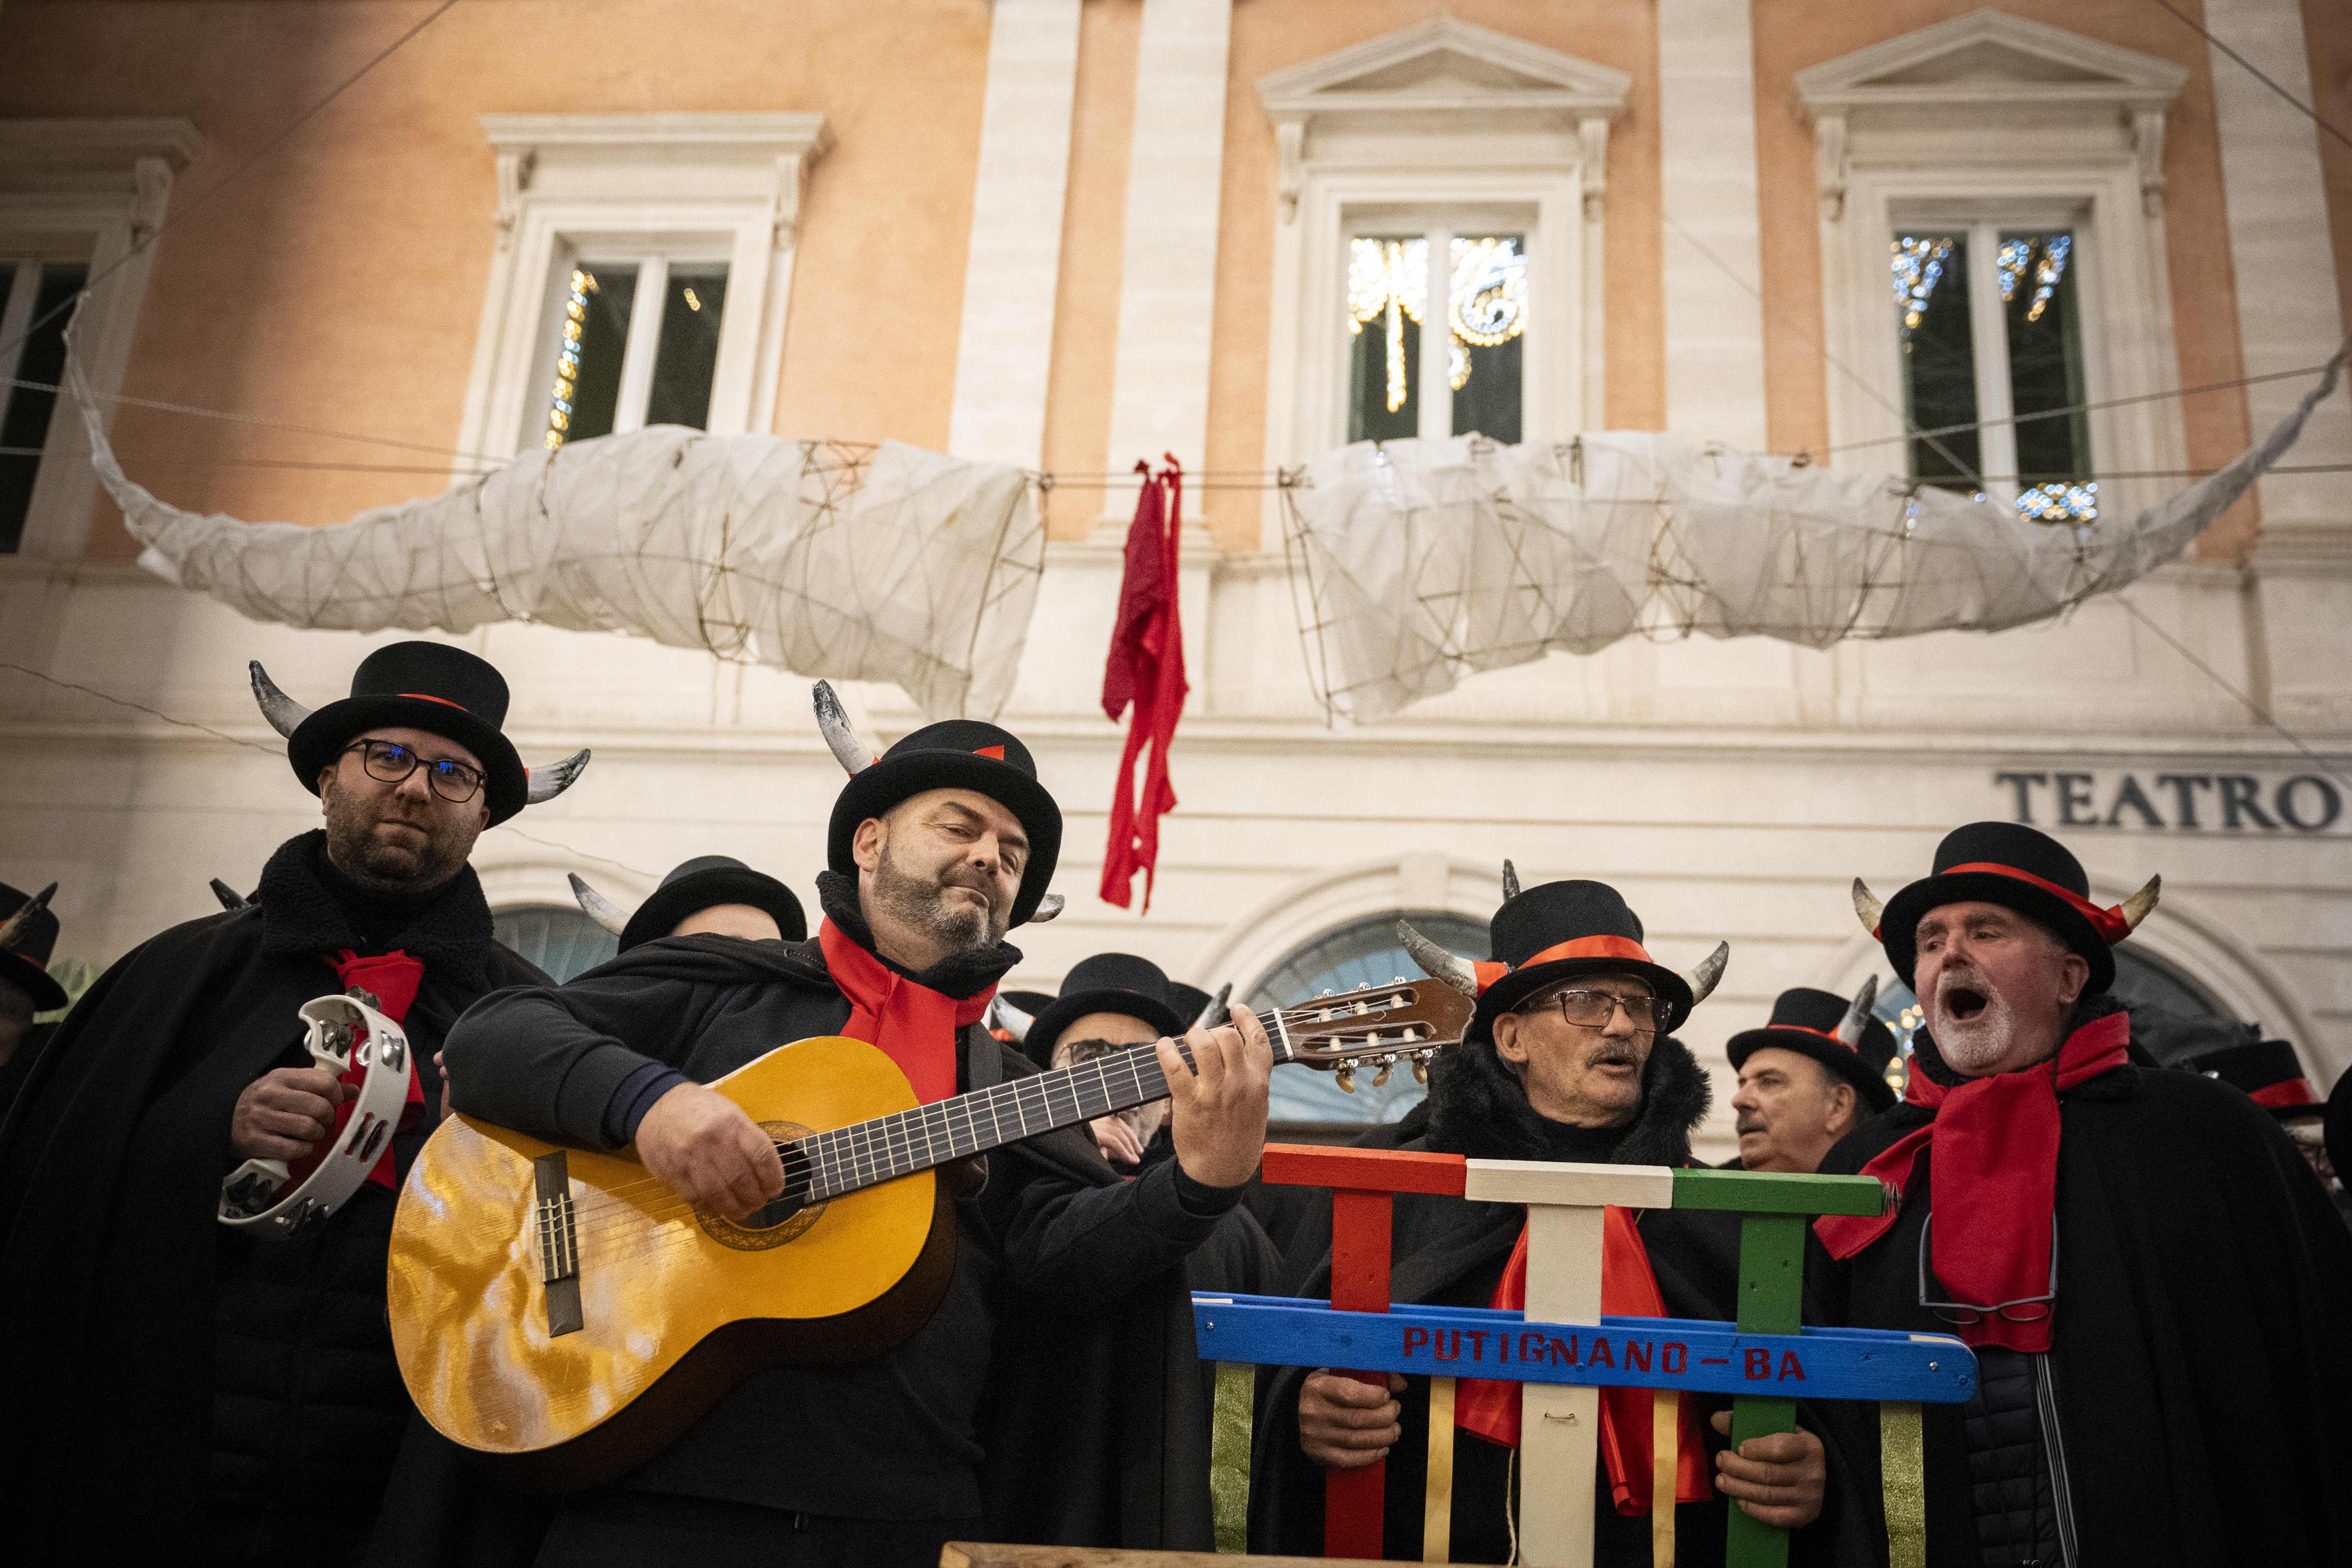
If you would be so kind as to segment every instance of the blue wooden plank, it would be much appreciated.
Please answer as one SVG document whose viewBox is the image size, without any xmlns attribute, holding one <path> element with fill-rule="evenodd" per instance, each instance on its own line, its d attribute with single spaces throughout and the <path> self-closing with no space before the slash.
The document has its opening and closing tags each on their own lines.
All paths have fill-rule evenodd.
<svg viewBox="0 0 2352 1568">
<path fill-rule="evenodd" d="M 1795 1335 L 1741 1333 L 1733 1323 L 1696 1320 L 1603 1317 L 1599 1327 L 1530 1322 L 1517 1310 L 1396 1305 L 1386 1314 L 1334 1311 L 1324 1301 L 1286 1298 L 1194 1296 L 1197 1349 L 1202 1360 L 1356 1369 L 1559 1384 L 1675 1388 L 1726 1394 L 1954 1403 L 1968 1399 L 1977 1381 L 1974 1356 L 1955 1338 L 1884 1331 L 1807 1329 Z"/>
</svg>

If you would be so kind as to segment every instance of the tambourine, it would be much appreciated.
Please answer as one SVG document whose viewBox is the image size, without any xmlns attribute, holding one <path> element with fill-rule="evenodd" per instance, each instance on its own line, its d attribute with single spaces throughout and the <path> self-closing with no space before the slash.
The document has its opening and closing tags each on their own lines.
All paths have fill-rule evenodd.
<svg viewBox="0 0 2352 1568">
<path fill-rule="evenodd" d="M 340 1076 L 355 1062 L 363 1068 L 359 1095 L 332 1150 L 299 1184 L 281 1193 L 291 1177 L 287 1163 L 272 1159 L 247 1160 L 224 1180 L 217 1217 L 224 1226 L 275 1239 L 289 1239 L 323 1223 L 358 1191 L 381 1157 L 407 1105 L 412 1067 L 407 1041 L 400 1026 L 363 1001 L 349 994 L 319 996 L 298 1009 L 310 1026 L 304 1042 L 316 1065 Z"/>
</svg>

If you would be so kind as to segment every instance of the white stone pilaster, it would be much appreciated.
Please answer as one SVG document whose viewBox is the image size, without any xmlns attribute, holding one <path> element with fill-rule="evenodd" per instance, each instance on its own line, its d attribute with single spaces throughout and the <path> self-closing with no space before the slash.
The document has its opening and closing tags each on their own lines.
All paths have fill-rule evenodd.
<svg viewBox="0 0 2352 1568">
<path fill-rule="evenodd" d="M 993 0 L 986 90 L 950 432 L 950 451 L 961 457 L 1039 468 L 1049 382 L 1078 46 L 1080 0 Z"/>
<path fill-rule="evenodd" d="M 1108 467 L 1119 471 L 1141 458 L 1156 464 L 1170 451 L 1191 471 L 1205 467 L 1207 408 L 1232 0 L 1145 0 L 1139 48 L 1133 146 L 1125 225 L 1119 318 Z M 1105 515 L 1119 515 L 1116 491 Z"/>
<path fill-rule="evenodd" d="M 1667 427 L 1696 440 L 1719 439 L 1757 451 L 1766 447 L 1762 312 L 1759 299 L 1741 283 L 1760 286 L 1759 199 L 1749 0 L 1657 0 L 1659 61 Z"/>
</svg>

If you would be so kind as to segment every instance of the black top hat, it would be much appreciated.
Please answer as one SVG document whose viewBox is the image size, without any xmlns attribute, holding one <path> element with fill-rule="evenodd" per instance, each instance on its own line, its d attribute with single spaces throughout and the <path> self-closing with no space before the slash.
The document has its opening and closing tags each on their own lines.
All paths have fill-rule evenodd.
<svg viewBox="0 0 2352 1568">
<path fill-rule="evenodd" d="M 18 985 L 33 998 L 35 1012 L 51 1011 L 67 1006 L 68 997 L 61 984 L 46 972 L 60 929 L 58 919 L 47 906 L 32 911 L 0 950 L 0 979 Z M 0 926 L 31 901 L 31 895 L 0 883 Z"/>
<path fill-rule="evenodd" d="M 1853 1085 L 1872 1115 L 1893 1107 L 1897 1097 L 1884 1076 L 1898 1047 L 1892 1031 L 1875 1016 L 1865 1016 L 1859 1046 L 1849 1046 L 1836 1035 L 1850 1010 L 1850 1001 L 1829 992 L 1805 986 L 1783 991 L 1776 1000 L 1767 1026 L 1734 1034 L 1727 1044 L 1727 1055 L 1735 1072 L 1743 1068 L 1748 1058 L 1759 1048 L 1778 1047 L 1806 1055 Z"/>
<path fill-rule="evenodd" d="M 524 808 L 529 783 L 525 765 L 501 729 L 509 704 L 508 683 L 488 661 L 460 648 L 425 641 L 405 641 L 377 649 L 362 661 L 352 678 L 350 696 L 312 711 L 289 737 L 288 755 L 294 772 L 311 794 L 319 793 L 319 776 L 362 731 L 387 726 L 410 727 L 442 736 L 467 748 L 482 764 L 490 824 L 501 823 Z"/>
<path fill-rule="evenodd" d="M 1978 822 L 1952 830 L 1937 846 L 1932 874 L 1902 889 L 1880 910 L 1874 930 L 1898 977 L 1910 984 L 1916 963 L 1916 931 L 1919 921 L 1933 909 L 1956 902 L 1984 901 L 2012 909 L 2037 921 L 2090 964 L 2090 977 L 2084 994 L 2097 994 L 2108 989 L 2116 974 L 2112 943 L 2123 940 L 2155 906 L 2159 882 L 2155 879 L 2119 908 L 2102 910 L 2089 900 L 2087 877 L 2076 858 L 2056 840 L 2027 826 L 2002 822 Z M 1869 894 L 1857 880 L 1857 908 Z"/>
<path fill-rule="evenodd" d="M 834 872 L 855 878 L 854 841 L 858 826 L 917 795 L 937 788 L 966 788 L 1004 805 L 1021 822 L 1029 840 L 1028 855 L 1008 925 L 1028 921 L 1047 890 L 1055 868 L 1062 832 L 1061 813 L 1049 793 L 1038 783 L 1033 756 L 1019 740 L 995 725 L 978 721 L 950 720 L 928 725 L 909 734 L 851 776 L 834 806 L 828 836 L 828 861 Z"/>
<path fill-rule="evenodd" d="M 803 908 L 788 886 L 727 856 L 704 856 L 685 861 L 667 874 L 658 887 L 630 917 L 620 934 L 618 951 L 625 952 L 643 942 L 666 936 L 681 921 L 697 911 L 723 904 L 745 904 L 763 910 L 775 919 L 782 941 L 800 942 L 808 934 Z"/>
<path fill-rule="evenodd" d="M 1082 960 L 1069 970 L 1057 997 L 1038 1012 L 1023 1045 L 1028 1054 L 1042 1066 L 1050 1065 L 1054 1048 L 1062 1034 L 1081 1018 L 1091 1014 L 1110 1013 L 1137 1018 L 1167 1037 L 1182 1035 L 1192 1020 L 1170 1000 L 1170 984 L 1160 967 L 1145 959 L 1126 953 L 1102 953 Z"/>
<path fill-rule="evenodd" d="M 2325 1114 L 2326 1108 L 2305 1072 L 2292 1045 L 2283 1040 L 2264 1040 L 2214 1049 L 2185 1057 L 2178 1065 L 2184 1069 L 2216 1078 L 2242 1090 L 2281 1120 Z"/>
<path fill-rule="evenodd" d="M 1643 977 L 1670 1009 L 1658 1032 L 1667 1034 L 1687 1016 L 1696 1000 L 1691 984 L 1680 973 L 1654 962 L 1643 945 L 1643 923 L 1614 889 L 1595 880 L 1567 880 L 1540 884 L 1506 900 L 1494 916 L 1490 930 L 1495 963 L 1476 966 L 1482 983 L 1475 1012 L 1465 1037 L 1469 1040 L 1489 1040 L 1493 1020 L 1542 987 L 1580 975 L 1601 973 L 1632 973 Z"/>
</svg>

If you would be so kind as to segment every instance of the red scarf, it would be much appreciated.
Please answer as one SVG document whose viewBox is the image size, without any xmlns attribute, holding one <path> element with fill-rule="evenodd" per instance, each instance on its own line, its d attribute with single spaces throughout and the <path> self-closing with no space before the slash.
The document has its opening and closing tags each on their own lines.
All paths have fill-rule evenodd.
<svg viewBox="0 0 2352 1568">
<path fill-rule="evenodd" d="M 820 926 L 819 938 L 829 973 L 853 1005 L 852 1015 L 843 1032 L 846 1037 L 872 1044 L 887 1055 L 908 1079 L 921 1104 L 953 1097 L 957 1084 L 956 1030 L 980 1020 L 995 991 L 993 984 L 963 1001 L 948 997 L 893 971 L 876 955 L 840 931 L 827 918 Z"/>
<path fill-rule="evenodd" d="M 1631 1517 L 1651 1511 L 1654 1392 L 1647 1388 L 1607 1386 L 1601 1390 L 1599 1446 L 1618 1513 Z M 1658 1318 L 1668 1315 L 1631 1211 L 1612 1205 L 1605 1209 L 1601 1310 L 1604 1315 Z M 1519 1446 L 1523 1384 L 1513 1381 L 1463 1379 L 1456 1387 L 1455 1426 L 1505 1447 Z M 1684 1393 L 1677 1396 L 1679 1425 L 1675 1501 L 1705 1501 L 1715 1496 L 1691 1399 Z M 1524 1310 L 1528 1243 L 1524 1226 L 1489 1306 L 1503 1310 Z"/>
<path fill-rule="evenodd" d="M 330 962 L 346 991 L 355 989 L 368 993 L 377 1012 L 402 1025 L 420 988 L 424 972 L 423 962 L 397 950 L 386 954 L 364 957 L 344 949 Z M 307 1177 L 340 1142 L 357 1103 L 356 1097 L 336 1107 L 332 1133 L 314 1145 L 310 1153 L 289 1164 L 289 1188 Z M 411 1131 L 423 1113 L 424 1100 L 421 1080 L 412 1060 L 405 1101 L 396 1130 L 397 1133 Z M 389 1191 L 396 1190 L 394 1152 L 389 1142 L 366 1180 Z M 366 1070 L 355 1061 L 340 1075 L 339 1081 L 357 1089 Z"/>
<path fill-rule="evenodd" d="M 2043 1296 L 2049 1289 L 2061 1115 L 2056 1093 L 2122 1066 L 2127 1059 L 2129 1016 L 2120 1011 L 2077 1028 L 2051 1061 L 1947 1088 L 1914 1070 L 1906 1099 L 1936 1113 L 1934 1121 L 1900 1139 L 1867 1163 L 1862 1172 L 1904 1190 L 1913 1184 L 1920 1159 L 1935 1147 L 1936 1206 L 1930 1243 L 1934 1275 L 1955 1301 L 1991 1304 Z M 1975 1324 L 1957 1327 L 1958 1337 L 1971 1346 L 1996 1345 L 2023 1352 L 2046 1352 L 2051 1346 L 2051 1310 L 2035 1320 L 2018 1322 L 1990 1314 Z M 1899 1216 L 1899 1205 L 1880 1217 L 1823 1216 L 1815 1230 L 1834 1258 L 1852 1258 L 1887 1234 Z"/>
</svg>

